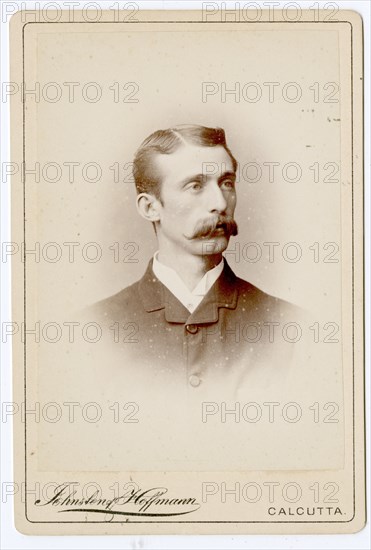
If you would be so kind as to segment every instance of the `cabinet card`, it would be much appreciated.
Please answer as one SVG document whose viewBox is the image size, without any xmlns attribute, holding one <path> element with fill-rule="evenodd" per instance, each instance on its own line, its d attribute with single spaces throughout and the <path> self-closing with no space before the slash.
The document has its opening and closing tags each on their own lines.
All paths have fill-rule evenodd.
<svg viewBox="0 0 371 550">
<path fill-rule="evenodd" d="M 12 242 L 4 244 L 5 260 L 13 262 L 13 320 L 5 328 L 5 338 L 13 338 L 14 404 L 8 411 L 15 423 L 15 478 L 21 490 L 15 496 L 16 529 L 28 534 L 144 534 L 351 533 L 365 524 L 363 342 L 363 252 L 362 19 L 353 11 L 274 11 L 242 10 L 227 13 L 207 4 L 201 11 L 143 11 L 135 10 L 18 12 L 11 20 L 11 81 L 7 90 L 12 108 Z"/>
</svg>

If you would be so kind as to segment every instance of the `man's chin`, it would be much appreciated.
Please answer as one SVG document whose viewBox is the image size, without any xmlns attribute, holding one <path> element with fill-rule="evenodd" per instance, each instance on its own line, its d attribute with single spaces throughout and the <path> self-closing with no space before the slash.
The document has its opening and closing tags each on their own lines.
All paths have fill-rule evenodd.
<svg viewBox="0 0 371 550">
<path fill-rule="evenodd" d="M 219 254 L 225 251 L 228 246 L 229 241 L 229 237 L 224 234 L 215 234 L 212 236 L 210 236 L 200 239 L 198 246 L 201 255 L 208 255 Z"/>
</svg>

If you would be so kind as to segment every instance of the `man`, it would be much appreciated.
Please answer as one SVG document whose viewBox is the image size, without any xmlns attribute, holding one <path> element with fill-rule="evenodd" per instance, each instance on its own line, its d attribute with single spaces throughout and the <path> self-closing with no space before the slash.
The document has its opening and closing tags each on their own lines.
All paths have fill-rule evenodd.
<svg viewBox="0 0 371 550">
<path fill-rule="evenodd" d="M 153 378 L 187 385 L 193 391 L 199 391 L 204 387 L 238 388 L 241 382 L 265 365 L 266 377 L 277 361 L 276 335 L 280 334 L 279 353 L 284 367 L 291 343 L 281 337 L 284 323 L 295 321 L 290 305 L 263 292 L 234 274 L 222 254 L 226 250 L 231 236 L 236 236 L 238 231 L 234 216 L 236 204 L 236 161 L 227 145 L 224 130 L 195 125 L 182 125 L 170 129 L 156 131 L 143 142 L 135 155 L 133 171 L 137 192 L 137 208 L 140 215 L 154 226 L 158 243 L 158 250 L 150 261 L 142 279 L 115 295 L 97 304 L 93 309 L 94 314 L 105 320 L 112 329 L 113 323 L 133 330 L 130 341 L 121 341 L 118 349 L 122 362 Z"/>
</svg>

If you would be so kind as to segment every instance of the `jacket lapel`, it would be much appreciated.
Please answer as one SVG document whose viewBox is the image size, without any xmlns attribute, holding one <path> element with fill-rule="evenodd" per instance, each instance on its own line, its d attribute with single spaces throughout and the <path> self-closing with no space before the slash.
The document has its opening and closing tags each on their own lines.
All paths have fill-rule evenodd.
<svg viewBox="0 0 371 550">
<path fill-rule="evenodd" d="M 143 305 L 147 312 L 157 311 L 163 309 L 165 310 L 165 318 L 168 322 L 177 323 L 181 323 L 204 324 L 217 322 L 219 317 L 219 307 L 235 309 L 237 305 L 238 291 L 236 283 L 237 279 L 235 275 L 224 258 L 224 268 L 221 274 L 194 312 L 190 313 L 176 297 L 158 280 L 153 271 L 152 266 L 153 260 L 151 259 L 143 277 L 139 282 L 139 290 Z"/>
</svg>

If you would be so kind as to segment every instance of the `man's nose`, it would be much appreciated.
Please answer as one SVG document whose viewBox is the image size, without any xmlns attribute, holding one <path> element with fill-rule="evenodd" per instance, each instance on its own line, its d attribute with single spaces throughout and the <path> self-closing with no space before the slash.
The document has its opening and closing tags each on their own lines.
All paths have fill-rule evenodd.
<svg viewBox="0 0 371 550">
<path fill-rule="evenodd" d="M 209 212 L 216 212 L 221 213 L 225 211 L 227 206 L 227 202 L 222 190 L 217 183 L 213 184 L 210 184 L 209 191 L 208 200 Z"/>
</svg>

